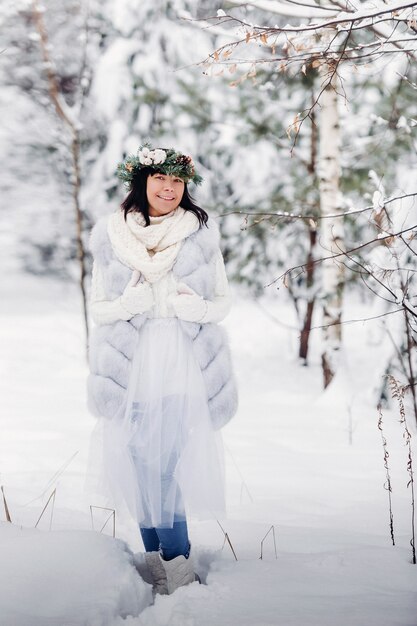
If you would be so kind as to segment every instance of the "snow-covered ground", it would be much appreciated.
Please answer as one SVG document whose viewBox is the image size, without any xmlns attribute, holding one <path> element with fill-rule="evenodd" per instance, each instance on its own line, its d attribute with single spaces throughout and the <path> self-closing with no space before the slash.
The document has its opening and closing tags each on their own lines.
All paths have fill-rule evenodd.
<svg viewBox="0 0 417 626">
<path fill-rule="evenodd" d="M 243 626 L 417 626 L 417 566 L 411 564 L 411 511 L 406 469 L 407 454 L 396 412 L 384 410 L 384 423 L 390 456 L 396 547 L 391 546 L 381 442 L 372 393 L 384 349 L 383 343 L 370 339 L 371 322 L 347 325 L 340 375 L 326 394 L 322 393 L 317 337 L 313 341 L 310 367 L 301 367 L 296 358 L 297 334 L 273 322 L 257 304 L 236 295 L 234 310 L 224 323 L 229 333 L 240 390 L 239 415 L 223 430 L 227 465 L 228 519 L 220 521 L 236 552 L 237 562 L 217 522 L 190 522 L 190 532 L 199 572 L 205 584 L 194 584 L 151 602 L 150 588 L 139 576 L 142 547 L 137 530 L 130 521 L 116 516 L 116 542 L 112 539 L 110 521 L 101 534 L 91 531 L 90 501 L 83 488 L 89 436 L 95 422 L 86 410 L 85 391 L 86 366 L 79 296 L 74 287 L 11 273 L 5 279 L 0 328 L 2 375 L 0 379 L 1 415 L 0 476 L 13 524 L 6 523 L 2 506 L 0 520 L 0 626 Z M 285 323 L 293 323 L 292 311 L 285 303 L 269 301 L 263 304 Z M 52 522 L 49 507 L 35 527 L 46 501 L 57 488 Z M 96 531 L 103 525 L 109 513 L 96 508 L 93 514 Z M 276 539 L 277 559 L 270 531 L 264 542 L 261 561 L 261 541 L 273 525 Z M 358 303 L 347 313 L 358 317 Z"/>
<path fill-rule="evenodd" d="M 0 547 L 2 558 L 1 591 L 1 624 L 5 626 L 50 626 L 80 624 L 96 625 L 109 624 L 118 616 L 137 615 L 147 607 L 152 600 L 151 586 L 143 583 L 137 572 L 132 555 L 123 542 L 92 531 L 80 530 L 41 532 L 3 522 L 0 527 Z"/>
</svg>

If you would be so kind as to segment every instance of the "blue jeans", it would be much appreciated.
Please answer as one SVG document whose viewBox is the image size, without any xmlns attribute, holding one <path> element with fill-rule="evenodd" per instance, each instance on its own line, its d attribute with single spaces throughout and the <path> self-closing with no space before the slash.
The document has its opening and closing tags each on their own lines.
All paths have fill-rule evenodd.
<svg viewBox="0 0 417 626">
<path fill-rule="evenodd" d="M 164 560 L 168 561 L 182 555 L 188 558 L 190 550 L 190 543 L 188 537 L 188 532 L 187 523 L 185 518 L 174 518 L 173 528 L 145 528 L 139 527 L 146 552 L 157 551 L 161 550 Z"/>
<path fill-rule="evenodd" d="M 175 512 L 172 528 L 150 527 L 140 526 L 140 531 L 146 552 L 161 551 L 164 559 L 168 561 L 182 555 L 188 558 L 190 547 L 186 518 L 183 513 L 184 507 L 180 491 L 174 479 L 174 471 L 178 461 L 178 451 L 174 445 L 165 464 L 164 472 L 160 478 L 161 482 L 162 509 L 168 493 L 175 497 Z M 168 416 L 178 410 L 178 395 L 172 394 L 162 398 L 163 414 Z M 137 459 L 134 450 L 132 454 L 138 473 L 139 481 L 146 486 L 147 480 L 147 466 Z M 131 419 L 138 422 L 142 419 L 143 408 L 140 402 L 133 402 Z M 145 513 L 145 519 L 150 518 L 145 496 L 143 500 L 143 506 Z M 168 430 L 166 436 L 163 429 L 162 436 L 172 437 L 172 433 Z"/>
</svg>

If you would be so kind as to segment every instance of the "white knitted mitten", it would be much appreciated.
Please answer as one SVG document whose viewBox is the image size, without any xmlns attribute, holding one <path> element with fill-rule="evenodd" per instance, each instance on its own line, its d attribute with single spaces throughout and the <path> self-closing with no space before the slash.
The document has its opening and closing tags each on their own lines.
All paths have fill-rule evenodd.
<svg viewBox="0 0 417 626">
<path fill-rule="evenodd" d="M 120 303 L 125 310 L 133 316 L 137 314 L 143 313 L 151 308 L 154 303 L 153 292 L 148 282 L 139 283 L 138 280 L 140 275 L 138 271 L 134 269 L 131 279 L 120 297 Z"/>
<path fill-rule="evenodd" d="M 185 321 L 198 322 L 202 320 L 207 312 L 208 305 L 206 300 L 201 296 L 196 293 L 189 287 L 183 283 L 179 283 L 177 287 L 178 294 L 175 296 L 171 296 L 170 301 L 178 318 Z"/>
</svg>

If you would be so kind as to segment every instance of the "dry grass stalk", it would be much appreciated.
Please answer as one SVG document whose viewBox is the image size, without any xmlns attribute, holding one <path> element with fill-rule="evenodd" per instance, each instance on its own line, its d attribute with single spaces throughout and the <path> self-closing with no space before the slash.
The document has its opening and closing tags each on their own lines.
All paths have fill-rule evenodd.
<svg viewBox="0 0 417 626">
<path fill-rule="evenodd" d="M 50 479 L 41 493 L 37 496 L 26 503 L 25 506 L 30 505 L 43 497 L 51 487 L 53 483 L 57 481 L 78 453 L 80 451 L 76 451 L 55 473 Z"/>
<path fill-rule="evenodd" d="M 412 548 L 412 563 L 416 564 L 415 530 L 415 501 L 414 482 L 412 456 L 411 439 L 411 434 L 407 425 L 405 409 L 403 400 L 405 392 L 405 388 L 400 386 L 395 378 L 391 375 L 388 376 L 392 397 L 397 400 L 400 414 L 400 423 L 403 427 L 403 436 L 408 453 L 407 466 L 407 472 L 410 477 L 406 487 L 411 489 L 411 536 L 410 544 Z"/>
<path fill-rule="evenodd" d="M 253 502 L 253 498 L 241 471 L 230 449 L 225 445 L 225 448 L 231 459 L 241 480 L 240 503 L 241 504 L 242 504 L 242 500 L 243 494 L 246 490 L 246 492 L 251 502 Z"/>
<path fill-rule="evenodd" d="M 53 517 L 55 501 L 56 493 L 56 488 L 55 488 L 49 497 L 37 521 L 35 525 L 36 529 L 38 525 L 51 500 L 52 500 L 51 515 L 49 527 L 49 530 L 51 530 Z"/>
<path fill-rule="evenodd" d="M 12 523 L 12 522 L 7 502 L 4 491 L 4 487 L 2 485 L 1 488 L 3 498 L 3 502 L 5 511 L 6 521 Z"/>
<path fill-rule="evenodd" d="M 272 532 L 275 555 L 276 560 L 278 558 L 277 553 L 275 531 L 274 525 L 272 525 L 267 532 L 261 541 L 261 547 L 260 560 L 264 559 L 263 558 L 263 546 L 264 542 L 269 534 Z"/>
<path fill-rule="evenodd" d="M 381 404 L 378 404 L 379 419 L 378 420 L 378 428 L 381 433 L 382 442 L 384 459 L 384 466 L 386 473 L 386 481 L 384 484 L 384 489 L 386 489 L 388 493 L 390 526 L 390 532 L 392 543 L 395 547 L 394 526 L 393 520 L 392 501 L 392 496 L 391 498 L 392 490 L 391 481 L 388 461 L 389 457 L 389 453 L 387 447 L 387 442 L 385 437 L 383 433 L 383 420 L 382 409 Z"/>
<path fill-rule="evenodd" d="M 101 533 L 102 533 L 108 522 L 111 518 L 113 520 L 112 535 L 114 539 L 115 537 L 116 519 L 116 513 L 115 509 L 104 507 L 92 505 L 90 505 L 90 512 L 92 527 L 93 530 L 96 530 L 94 526 L 93 511 L 93 509 L 98 509 L 103 510 L 110 511 L 110 514 L 99 531 Z"/>
<path fill-rule="evenodd" d="M 240 504 L 242 504 L 243 500 L 243 496 L 245 492 L 248 496 L 251 502 L 253 502 L 253 499 L 245 482 L 242 482 L 241 484 L 240 497 Z"/>
<path fill-rule="evenodd" d="M 73 453 L 71 457 L 63 463 L 63 464 L 55 473 L 51 478 L 45 488 L 41 496 L 41 498 L 52 485 L 55 482 L 59 479 L 70 464 L 72 461 L 77 455 L 79 451 L 78 450 L 74 453 Z"/>
<path fill-rule="evenodd" d="M 238 559 L 230 539 L 228 534 L 223 528 L 218 520 L 217 521 L 217 522 L 222 531 L 224 535 L 224 540 L 222 548 L 223 549 L 226 542 L 227 542 L 231 550 L 236 561 L 238 561 Z"/>
</svg>

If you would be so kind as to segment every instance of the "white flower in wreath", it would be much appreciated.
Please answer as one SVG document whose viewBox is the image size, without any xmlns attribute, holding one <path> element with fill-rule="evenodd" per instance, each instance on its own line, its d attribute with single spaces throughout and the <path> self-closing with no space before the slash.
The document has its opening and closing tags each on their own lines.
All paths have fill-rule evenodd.
<svg viewBox="0 0 417 626">
<path fill-rule="evenodd" d="M 143 147 L 138 153 L 138 157 L 141 164 L 146 165 L 151 165 L 152 163 L 151 152 L 148 147 Z"/>
<path fill-rule="evenodd" d="M 156 165 L 164 163 L 167 157 L 166 153 L 164 150 L 160 149 L 155 149 L 153 152 L 153 163 Z"/>
</svg>

